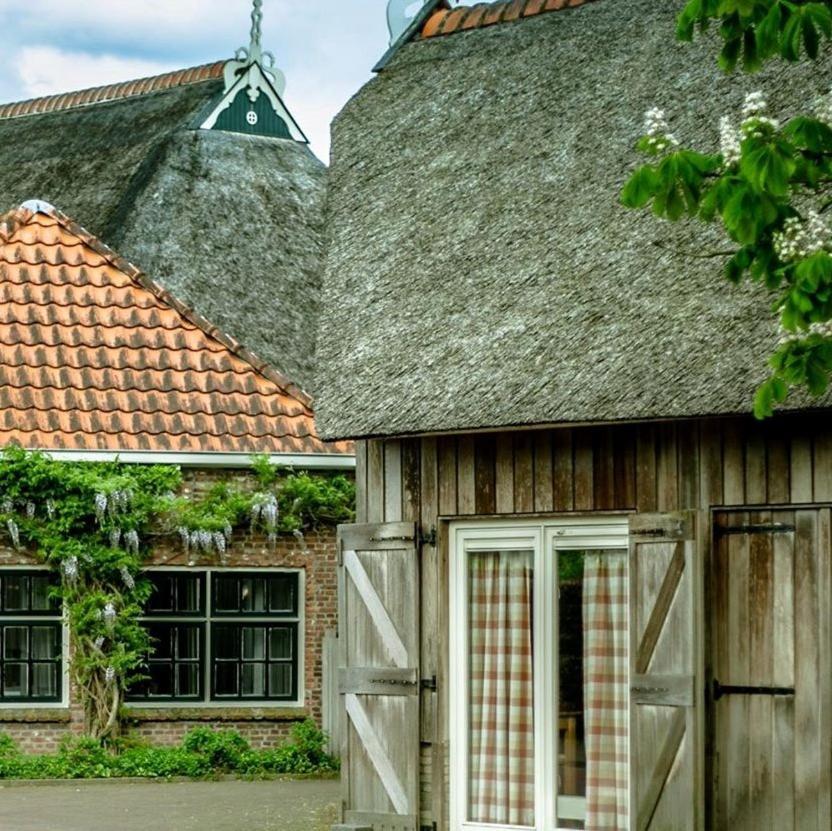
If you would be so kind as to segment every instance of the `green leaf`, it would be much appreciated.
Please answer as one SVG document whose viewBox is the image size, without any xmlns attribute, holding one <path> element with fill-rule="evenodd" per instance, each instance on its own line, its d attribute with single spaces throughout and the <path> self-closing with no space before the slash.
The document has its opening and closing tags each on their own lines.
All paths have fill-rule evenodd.
<svg viewBox="0 0 832 831">
<path fill-rule="evenodd" d="M 832 128 L 815 118 L 800 116 L 790 120 L 783 129 L 783 134 L 798 148 L 808 150 L 813 153 L 827 153 L 832 152 Z"/>
<path fill-rule="evenodd" d="M 621 201 L 624 206 L 630 208 L 643 208 L 655 194 L 658 184 L 658 176 L 655 168 L 650 165 L 644 165 L 634 172 L 623 188 L 621 195 Z"/>
</svg>

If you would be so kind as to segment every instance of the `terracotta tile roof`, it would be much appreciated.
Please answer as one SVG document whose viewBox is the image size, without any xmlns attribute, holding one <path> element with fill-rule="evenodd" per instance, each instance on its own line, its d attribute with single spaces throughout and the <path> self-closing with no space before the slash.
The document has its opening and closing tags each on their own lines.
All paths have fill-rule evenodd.
<svg viewBox="0 0 832 831">
<path fill-rule="evenodd" d="M 494 3 L 479 3 L 473 6 L 464 6 L 451 9 L 439 9 L 428 18 L 421 31 L 421 38 L 430 38 L 517 20 L 524 17 L 534 16 L 542 13 L 577 7 L 593 0 L 502 0 Z"/>
<path fill-rule="evenodd" d="M 212 63 L 150 77 L 82 90 L 0 105 L 0 119 L 19 117 L 68 109 L 146 94 L 210 80 L 222 79 L 226 60 Z"/>
<path fill-rule="evenodd" d="M 44 203 L 28 203 L 0 218 L 0 445 L 15 442 L 29 448 L 290 453 L 351 453 L 350 444 L 324 445 L 315 434 L 311 401 L 306 394 L 180 302 L 61 213 Z"/>
</svg>

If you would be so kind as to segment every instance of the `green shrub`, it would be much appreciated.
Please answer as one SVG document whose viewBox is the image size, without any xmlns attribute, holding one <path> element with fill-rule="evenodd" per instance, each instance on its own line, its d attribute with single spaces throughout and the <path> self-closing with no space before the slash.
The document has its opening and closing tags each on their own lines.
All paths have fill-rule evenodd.
<svg viewBox="0 0 832 831">
<path fill-rule="evenodd" d="M 12 740 L 0 733 L 0 779 L 79 779 L 129 777 L 168 778 L 177 777 L 202 778 L 222 773 L 236 773 L 247 776 L 265 776 L 281 774 L 320 774 L 338 770 L 338 760 L 325 753 L 326 736 L 311 719 L 294 726 L 290 741 L 278 746 L 263 750 L 253 750 L 245 739 L 235 730 L 215 730 L 209 727 L 194 728 L 186 734 L 180 747 L 152 746 L 129 737 L 113 742 L 109 750 L 94 740 L 69 737 L 62 742 L 58 754 L 27 756 L 20 753 Z"/>
</svg>

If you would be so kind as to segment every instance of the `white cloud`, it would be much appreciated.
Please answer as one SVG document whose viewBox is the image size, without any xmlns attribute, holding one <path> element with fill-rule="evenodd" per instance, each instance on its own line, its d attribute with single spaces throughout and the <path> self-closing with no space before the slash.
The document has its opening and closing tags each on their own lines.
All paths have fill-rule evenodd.
<svg viewBox="0 0 832 831">
<path fill-rule="evenodd" d="M 24 97 L 36 97 L 62 92 L 71 91 L 154 75 L 178 68 L 175 64 L 103 54 L 93 55 L 81 52 L 69 52 L 51 47 L 26 47 L 20 51 L 16 64 Z"/>
</svg>

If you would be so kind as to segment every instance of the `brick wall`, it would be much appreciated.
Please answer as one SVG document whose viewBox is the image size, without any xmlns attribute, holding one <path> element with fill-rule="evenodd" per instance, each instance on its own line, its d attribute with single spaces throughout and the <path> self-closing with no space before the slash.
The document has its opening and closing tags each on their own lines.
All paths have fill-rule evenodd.
<svg viewBox="0 0 832 831">
<path fill-rule="evenodd" d="M 309 715 L 321 724 L 322 710 L 322 646 L 325 633 L 337 629 L 337 558 L 334 528 L 305 534 L 303 539 L 282 536 L 273 547 L 264 536 L 241 531 L 234 535 L 224 566 L 252 570 L 259 568 L 296 568 L 305 572 L 304 648 L 304 703 L 302 709 L 279 706 L 241 707 L 210 707 L 130 708 L 127 731 L 158 744 L 177 744 L 191 726 L 202 725 L 236 729 L 256 747 L 267 747 L 286 737 L 293 724 Z M 69 708 L 13 709 L 0 706 L 0 731 L 9 735 L 27 752 L 53 752 L 64 735 L 81 732 L 83 717 L 73 692 Z M 152 565 L 187 566 L 188 562 L 176 539 L 159 537 L 155 543 L 151 560 Z M 237 471 L 188 471 L 186 475 L 186 491 L 201 490 L 220 480 L 231 478 L 246 481 L 248 474 Z M 31 564 L 32 560 L 7 548 L 0 550 L 0 565 Z M 222 565 L 212 559 L 203 558 L 195 565 L 195 569 Z"/>
</svg>

